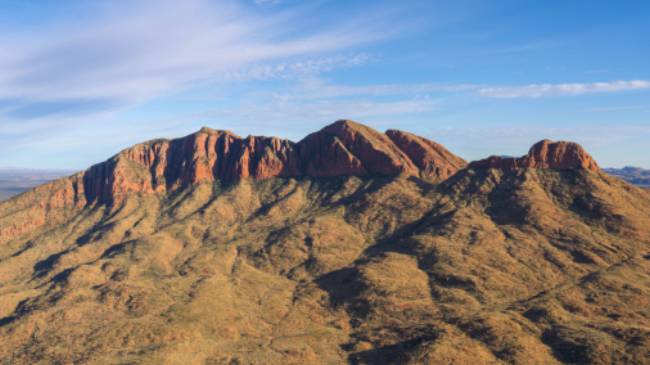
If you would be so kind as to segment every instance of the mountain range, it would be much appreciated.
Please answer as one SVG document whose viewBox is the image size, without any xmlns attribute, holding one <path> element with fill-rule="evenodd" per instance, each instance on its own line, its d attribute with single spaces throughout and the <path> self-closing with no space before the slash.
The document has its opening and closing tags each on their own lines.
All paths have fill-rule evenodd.
<svg viewBox="0 0 650 365">
<path fill-rule="evenodd" d="M 631 183 L 641 186 L 646 187 L 650 187 L 650 170 L 644 169 L 637 167 L 632 167 L 628 166 L 620 169 L 612 168 L 602 169 L 606 172 L 610 174 L 621 178 Z"/>
<path fill-rule="evenodd" d="M 132 147 L 80 173 L 50 182 L 0 204 L 0 354 L 0 362 L 10 364 L 90 363 L 97 364 L 338 364 L 560 364 L 645 364 L 650 356 L 650 192 L 605 173 L 578 143 L 539 141 L 524 157 L 492 157 L 468 163 L 439 144 L 407 132 L 392 130 L 383 133 L 358 123 L 342 119 L 296 142 L 272 137 L 246 137 L 207 128 L 180 139 L 150 141 Z"/>
</svg>

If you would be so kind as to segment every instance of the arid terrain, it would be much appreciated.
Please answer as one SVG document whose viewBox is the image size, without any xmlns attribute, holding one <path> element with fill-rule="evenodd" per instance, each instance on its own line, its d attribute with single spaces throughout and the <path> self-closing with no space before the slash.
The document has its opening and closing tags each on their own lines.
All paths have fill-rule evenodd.
<svg viewBox="0 0 650 365">
<path fill-rule="evenodd" d="M 393 130 L 383 133 L 350 121 L 339 121 L 297 142 L 267 137 L 245 137 L 207 128 L 181 139 L 152 141 L 137 145 L 83 172 L 45 184 L 0 204 L 0 364 L 631 364 L 648 364 L 650 357 L 650 192 L 601 171 L 589 154 L 576 143 L 540 141 L 522 158 L 493 157 L 468 163 L 440 145 L 412 134 Z"/>
</svg>

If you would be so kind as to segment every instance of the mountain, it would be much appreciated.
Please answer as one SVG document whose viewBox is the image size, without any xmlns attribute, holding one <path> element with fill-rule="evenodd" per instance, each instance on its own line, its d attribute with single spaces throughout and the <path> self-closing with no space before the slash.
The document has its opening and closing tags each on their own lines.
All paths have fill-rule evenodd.
<svg viewBox="0 0 650 365">
<path fill-rule="evenodd" d="M 54 170 L 25 169 L 17 168 L 0 168 L 0 201 L 5 200 L 37 186 L 71 173 L 66 171 Z"/>
<path fill-rule="evenodd" d="M 641 186 L 646 187 L 650 187 L 650 170 L 646 170 L 641 168 L 628 166 L 621 169 L 612 168 L 602 169 L 607 173 L 614 176 L 621 178 L 631 183 Z"/>
<path fill-rule="evenodd" d="M 594 160 L 580 145 L 570 142 L 553 142 L 549 140 L 542 140 L 531 147 L 527 155 L 519 158 L 509 157 L 492 156 L 483 160 L 473 162 L 469 168 L 495 168 L 507 170 L 513 170 L 523 168 L 536 168 L 566 170 L 570 170 L 583 169 L 593 171 L 600 171 L 598 165 Z"/>
<path fill-rule="evenodd" d="M 278 138 L 239 136 L 206 128 L 182 139 L 153 141 L 134 146 L 83 172 L 41 186 L 0 204 L 0 355 L 5 363 L 184 364 L 426 363 L 433 364 L 470 364 L 647 363 L 650 341 L 650 193 L 603 172 L 584 149 L 574 143 L 541 141 L 524 158 L 491 158 L 469 164 L 432 141 L 399 130 L 382 133 L 350 121 L 338 121 L 296 143 Z"/>
</svg>

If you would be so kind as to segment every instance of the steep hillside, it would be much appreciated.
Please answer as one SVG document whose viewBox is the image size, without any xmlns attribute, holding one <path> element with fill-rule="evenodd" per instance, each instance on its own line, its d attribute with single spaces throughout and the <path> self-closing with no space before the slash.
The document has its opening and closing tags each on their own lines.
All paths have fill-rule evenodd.
<svg viewBox="0 0 650 365">
<path fill-rule="evenodd" d="M 403 132 L 390 131 L 384 134 L 348 121 L 333 124 L 299 142 L 261 137 L 240 138 L 230 133 L 205 129 L 183 139 L 140 144 L 85 172 L 40 187 L 0 205 L 0 359 L 7 364 L 91 363 L 98 364 L 214 364 L 397 363 L 462 364 L 647 363 L 650 343 L 650 193 L 603 173 L 579 145 L 544 141 L 515 163 L 493 159 L 468 165 L 435 142 Z"/>
</svg>

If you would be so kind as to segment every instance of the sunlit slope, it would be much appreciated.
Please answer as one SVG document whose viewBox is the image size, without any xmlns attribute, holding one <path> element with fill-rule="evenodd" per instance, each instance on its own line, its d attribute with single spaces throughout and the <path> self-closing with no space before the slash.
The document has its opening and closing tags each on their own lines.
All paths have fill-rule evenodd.
<svg viewBox="0 0 650 365">
<path fill-rule="evenodd" d="M 147 364 L 262 363 L 539 363 L 644 363 L 650 349 L 650 221 L 650 194 L 599 172 L 526 169 L 511 171 L 483 169 L 464 170 L 438 186 L 415 177 L 358 177 L 246 180 L 229 184 L 203 183 L 165 195 L 129 195 L 119 206 L 70 206 L 60 210 L 60 220 L 6 241 L 0 247 L 0 355 L 8 363 L 143 363 Z M 4 206 L 1 227 L 22 212 L 17 205 Z"/>
</svg>

